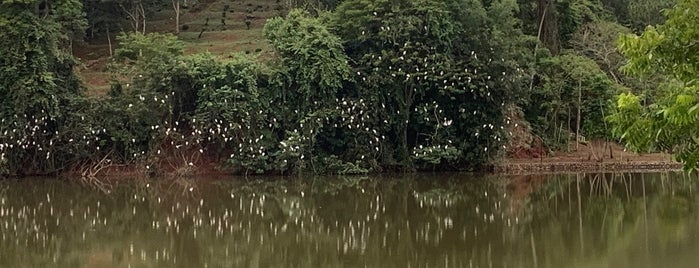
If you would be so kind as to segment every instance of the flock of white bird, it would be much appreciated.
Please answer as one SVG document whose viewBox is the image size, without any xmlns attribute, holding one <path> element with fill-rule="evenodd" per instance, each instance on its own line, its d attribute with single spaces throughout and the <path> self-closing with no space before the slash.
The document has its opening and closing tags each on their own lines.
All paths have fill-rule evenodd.
<svg viewBox="0 0 699 268">
<path fill-rule="evenodd" d="M 355 146 L 366 146 L 365 154 L 356 157 L 377 157 L 381 152 L 382 140 L 386 140 L 385 131 L 395 118 L 385 114 L 392 108 L 400 116 L 401 109 L 380 104 L 381 109 L 374 103 L 360 99 L 341 98 L 335 100 L 334 109 L 339 113 L 335 116 L 326 115 L 321 117 L 294 111 L 295 116 L 304 118 L 292 132 L 296 134 L 278 142 L 275 137 L 264 136 L 279 126 L 276 117 L 263 111 L 243 111 L 233 119 L 214 114 L 203 120 L 174 121 L 171 125 L 168 120 L 149 127 L 153 139 L 159 138 L 169 142 L 169 146 L 161 146 L 152 150 L 158 156 L 170 148 L 183 151 L 204 153 L 207 148 L 215 146 L 218 151 L 222 147 L 231 151 L 230 158 L 267 159 L 272 151 L 280 150 L 283 155 L 296 156 L 302 161 L 323 126 L 342 128 L 364 137 L 357 140 Z M 435 54 L 436 48 L 415 48 L 408 42 L 395 50 L 400 61 L 394 62 L 385 55 L 371 55 L 371 59 L 366 61 L 366 71 L 357 71 L 358 79 L 368 85 L 385 79 L 387 74 L 397 79 L 392 79 L 401 90 L 397 92 L 385 92 L 388 98 L 392 98 L 397 94 L 399 98 L 416 99 L 438 94 L 453 96 L 468 94 L 481 105 L 506 104 L 491 94 L 490 86 L 495 85 L 491 75 L 478 74 L 478 68 L 464 68 L 460 70 L 445 69 Z M 12 118 L 3 118 L 1 126 L 8 128 L 0 130 L 0 169 L 10 155 L 42 154 L 46 160 L 50 160 L 57 144 L 77 144 L 70 150 L 98 153 L 112 148 L 101 148 L 102 138 L 111 144 L 112 134 L 105 128 L 86 126 L 87 130 L 80 134 L 80 129 L 66 129 L 67 134 L 62 136 L 56 131 L 51 134 L 48 126 L 52 120 L 44 111 L 34 116 L 16 115 Z M 414 112 L 420 115 L 425 122 L 434 124 L 433 130 L 451 129 L 460 118 L 449 118 L 436 101 L 414 104 Z M 485 154 L 491 146 L 502 146 L 503 133 L 512 119 L 506 117 L 505 122 L 485 122 L 479 129 L 471 130 L 470 136 L 482 144 Z M 139 104 L 129 103 L 126 109 L 141 109 L 138 107 L 168 106 L 171 99 L 167 94 L 163 96 L 138 96 Z M 124 141 L 132 159 L 148 157 L 151 152 L 143 145 L 152 144 L 149 140 L 132 139 Z M 485 118 L 479 114 L 481 109 L 471 104 L 469 109 L 459 108 L 460 117 L 468 116 Z M 500 82 L 522 78 L 525 72 L 517 67 L 512 76 L 502 71 Z M 449 148 L 450 144 L 423 144 L 433 149 Z M 224 103 L 232 108 L 236 106 L 236 101 L 225 99 Z M 478 61 L 477 52 L 471 51 L 471 60 Z M 401 116 L 403 123 L 408 124 L 410 116 Z M 430 152 L 421 148 L 413 152 L 425 154 Z M 392 31 L 387 25 L 381 31 Z M 383 118 L 382 122 L 375 122 L 376 117 Z M 331 108 L 333 103 L 320 105 Z M 459 101 L 463 98 L 455 98 L 451 101 Z M 471 84 L 477 80 L 479 84 Z"/>
<path fill-rule="evenodd" d="M 47 258 L 55 264 L 76 261 L 63 252 L 109 248 L 113 254 L 126 256 L 122 261 L 136 265 L 146 263 L 171 264 L 181 262 L 190 255 L 187 249 L 204 249 L 196 254 L 215 254 L 216 258 L 233 259 L 255 250 L 309 250 L 313 253 L 368 254 L 372 251 L 390 251 L 400 249 L 405 240 L 425 248 L 490 240 L 504 230 L 513 230 L 521 221 L 509 206 L 507 194 L 495 189 L 486 189 L 477 196 L 469 195 L 457 190 L 439 189 L 439 193 L 412 190 L 403 192 L 391 187 L 368 186 L 360 184 L 352 187 L 336 185 L 339 196 L 352 196 L 350 200 L 339 199 L 335 196 L 311 190 L 309 185 L 294 185 L 290 183 L 272 190 L 265 185 L 251 184 L 249 188 L 218 184 L 215 189 L 188 190 L 184 196 L 173 193 L 167 184 L 149 184 L 136 188 L 123 188 L 105 193 L 72 187 L 37 187 L 29 190 L 36 195 L 20 198 L 0 197 L 0 245 L 9 252 L 30 252 L 37 258 Z M 340 204 L 338 213 L 325 213 L 324 205 Z M 397 208 L 410 207 L 410 213 Z M 176 241 L 186 241 L 191 245 L 183 245 Z M 465 254 L 460 251 L 454 251 L 461 257 Z"/>
</svg>

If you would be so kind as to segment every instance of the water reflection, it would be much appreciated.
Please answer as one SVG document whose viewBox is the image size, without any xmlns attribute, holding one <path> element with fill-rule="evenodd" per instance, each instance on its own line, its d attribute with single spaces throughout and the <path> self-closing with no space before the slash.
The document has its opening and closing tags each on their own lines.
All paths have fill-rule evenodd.
<svg viewBox="0 0 699 268">
<path fill-rule="evenodd" d="M 585 174 L 506 177 L 471 177 L 467 175 L 412 175 L 400 178 L 362 178 L 262 179 L 250 182 L 225 180 L 207 181 L 198 180 L 148 181 L 116 185 L 100 190 L 60 180 L 0 181 L 0 267 L 365 267 L 695 267 L 699 260 L 699 218 L 695 212 L 699 198 L 693 191 L 699 179 L 681 174 L 653 174 Z"/>
</svg>

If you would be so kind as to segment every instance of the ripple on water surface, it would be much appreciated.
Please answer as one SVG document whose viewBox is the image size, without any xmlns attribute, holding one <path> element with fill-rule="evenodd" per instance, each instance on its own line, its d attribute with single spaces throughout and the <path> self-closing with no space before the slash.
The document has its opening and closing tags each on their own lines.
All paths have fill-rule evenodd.
<svg viewBox="0 0 699 268">
<path fill-rule="evenodd" d="M 486 177 L 460 174 L 410 175 L 400 178 L 261 178 L 255 181 L 227 180 L 191 180 L 135 181 L 98 189 L 60 180 L 0 180 L 0 267 L 386 267 L 593 267 L 613 265 L 617 267 L 695 267 L 699 260 L 699 218 L 695 212 L 699 201 L 695 192 L 699 179 L 679 173 L 601 174 L 543 175 L 508 177 Z"/>
</svg>

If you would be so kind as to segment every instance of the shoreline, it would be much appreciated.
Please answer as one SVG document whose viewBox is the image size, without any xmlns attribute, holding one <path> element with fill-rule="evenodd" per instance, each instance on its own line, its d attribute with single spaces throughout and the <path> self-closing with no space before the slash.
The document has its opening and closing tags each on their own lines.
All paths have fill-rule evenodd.
<svg viewBox="0 0 699 268">
<path fill-rule="evenodd" d="M 567 161 L 545 161 L 541 162 L 527 161 L 518 161 L 514 159 L 506 159 L 502 162 L 498 163 L 492 165 L 489 171 L 484 171 L 485 174 L 498 175 L 520 175 L 543 174 L 578 173 L 584 173 L 653 172 L 682 171 L 683 165 L 682 163 L 671 161 L 629 161 L 621 162 L 617 161 L 611 162 Z M 193 170 L 188 174 L 165 173 L 153 176 L 138 170 L 130 169 L 120 169 L 118 168 L 104 171 L 100 174 L 93 177 L 83 177 L 83 179 L 91 180 L 96 179 L 99 181 L 106 180 L 119 180 L 125 178 L 144 178 L 155 179 L 180 178 L 195 178 L 200 177 L 205 178 L 226 176 L 224 177 L 238 177 L 245 178 L 249 176 L 239 175 L 221 170 L 214 172 L 205 169 L 197 170 Z M 25 174 L 18 176 L 0 176 L 0 179 L 18 179 L 43 177 L 78 178 L 82 177 L 77 173 L 68 172 L 63 174 L 44 175 L 31 175 Z M 414 173 L 430 172 L 428 171 L 415 171 Z M 375 173 L 372 175 L 380 175 L 386 173 Z M 254 177 L 257 175 L 249 175 Z"/>
<path fill-rule="evenodd" d="M 638 161 L 616 162 L 611 162 L 559 161 L 545 161 L 543 162 L 506 162 L 495 164 L 493 168 L 493 173 L 507 175 L 534 174 L 563 173 L 594 172 L 600 173 L 609 172 L 651 172 L 674 171 L 681 171 L 683 167 L 682 163 L 671 161 Z"/>
</svg>

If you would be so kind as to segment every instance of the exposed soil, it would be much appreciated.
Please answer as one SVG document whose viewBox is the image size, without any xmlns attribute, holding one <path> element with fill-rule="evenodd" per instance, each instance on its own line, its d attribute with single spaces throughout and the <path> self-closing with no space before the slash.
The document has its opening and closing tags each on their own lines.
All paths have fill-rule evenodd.
<svg viewBox="0 0 699 268">
<path fill-rule="evenodd" d="M 494 172 L 516 174 L 529 173 L 598 171 L 657 170 L 672 170 L 681 168 L 681 164 L 673 160 L 671 155 L 658 153 L 650 154 L 638 154 L 626 152 L 624 148 L 615 143 L 607 144 L 603 141 L 594 141 L 587 144 L 572 144 L 568 150 L 550 153 L 543 146 L 538 138 L 531 135 L 531 129 L 522 118 L 521 112 L 512 110 L 509 114 L 513 121 L 509 130 L 513 134 L 514 142 L 506 158 L 494 166 Z M 261 30 L 267 18 L 277 15 L 274 9 L 277 5 L 272 0 L 235 2 L 226 17 L 227 27 L 215 28 L 226 1 L 204 1 L 193 8 L 184 10 L 181 19 L 181 24 L 188 26 L 189 30 L 181 32 L 180 37 L 185 42 L 187 54 L 207 51 L 215 55 L 226 56 L 232 52 L 255 51 L 262 48 L 262 59 L 269 50 L 262 35 Z M 88 42 L 75 43 L 74 53 L 82 62 L 76 69 L 78 75 L 82 78 L 90 96 L 103 96 L 109 91 L 109 74 L 105 70 L 110 55 L 106 37 L 101 37 Z M 231 174 L 219 168 L 215 161 L 201 161 L 190 168 L 185 165 L 176 165 L 160 163 L 159 173 L 176 173 L 181 172 L 198 174 Z M 113 166 L 102 171 L 100 176 L 135 176 L 149 173 L 133 166 Z M 148 31 L 172 32 L 172 14 L 163 11 L 155 20 L 149 22 Z M 246 30 L 244 19 L 252 20 L 251 30 Z M 209 28 L 200 39 L 196 37 L 203 27 Z M 119 47 L 112 35 L 113 48 Z M 211 18 L 207 27 L 206 18 Z"/>
<path fill-rule="evenodd" d="M 179 39 L 185 43 L 185 53 L 189 54 L 207 52 L 225 59 L 234 52 L 249 53 L 256 53 L 262 60 L 269 56 L 271 50 L 262 33 L 262 29 L 267 19 L 279 15 L 279 1 L 265 0 L 248 0 L 234 1 L 210 0 L 201 1 L 197 4 L 189 7 L 183 7 L 180 19 L 180 26 L 186 26 L 186 30 L 180 30 Z M 104 33 L 96 33 L 94 38 L 90 38 L 85 42 L 75 42 L 73 48 L 73 55 L 79 59 L 80 63 L 75 69 L 77 74 L 83 81 L 88 96 L 97 97 L 107 95 L 109 88 L 110 73 L 105 69 L 110 57 L 109 41 Z M 174 33 L 174 11 L 168 7 L 148 16 L 146 32 Z M 112 51 L 120 46 L 116 39 L 117 33 L 111 32 Z M 123 21 L 123 27 L 126 31 L 130 30 L 127 22 Z M 249 30 L 245 24 L 246 19 L 251 22 Z M 200 39 L 199 34 L 202 29 L 206 29 Z M 229 6 L 223 18 L 222 16 L 226 6 Z M 225 19 L 225 26 L 221 23 Z"/>
<path fill-rule="evenodd" d="M 619 144 L 602 141 L 593 141 L 588 143 L 570 144 L 568 151 L 560 151 L 549 154 L 540 146 L 534 146 L 527 148 L 516 149 L 510 152 L 510 156 L 494 167 L 495 171 L 501 173 L 529 173 L 603 171 L 631 171 L 670 170 L 677 170 L 682 168 L 682 164 L 674 160 L 670 154 L 658 153 L 640 154 L 628 152 Z"/>
</svg>

